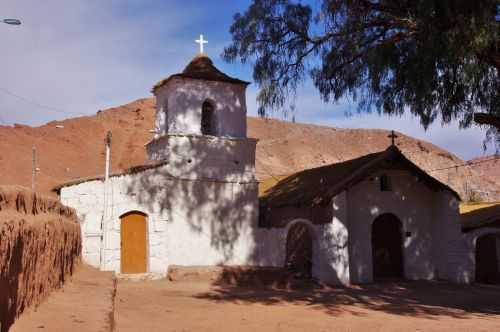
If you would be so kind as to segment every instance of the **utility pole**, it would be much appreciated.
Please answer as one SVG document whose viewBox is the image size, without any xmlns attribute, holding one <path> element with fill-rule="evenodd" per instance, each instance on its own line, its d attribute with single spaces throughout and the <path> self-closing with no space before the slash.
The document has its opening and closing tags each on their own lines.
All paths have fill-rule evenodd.
<svg viewBox="0 0 500 332">
<path fill-rule="evenodd" d="M 108 131 L 105 140 L 105 165 L 104 188 L 104 195 L 103 200 L 104 202 L 102 219 L 101 226 L 102 233 L 101 242 L 101 270 L 105 270 L 106 253 L 107 243 L 107 232 L 108 212 L 107 214 L 108 206 L 108 189 L 110 162 L 110 150 L 112 138 L 112 134 L 111 131 Z"/>
<path fill-rule="evenodd" d="M 108 131 L 106 136 L 105 143 L 106 152 L 105 171 L 105 180 L 107 183 L 109 176 L 110 152 L 110 148 L 112 139 L 112 135 L 111 131 Z"/>
<path fill-rule="evenodd" d="M 37 155 L 36 146 L 33 145 L 32 148 L 32 188 L 31 188 L 34 193 L 36 189 L 36 182 L 37 164 Z"/>
</svg>

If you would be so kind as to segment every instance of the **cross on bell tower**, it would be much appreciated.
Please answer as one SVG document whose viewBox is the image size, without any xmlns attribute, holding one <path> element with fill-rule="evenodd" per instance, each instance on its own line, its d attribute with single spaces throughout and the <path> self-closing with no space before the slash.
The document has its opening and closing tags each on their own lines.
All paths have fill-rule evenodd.
<svg viewBox="0 0 500 332">
<path fill-rule="evenodd" d="M 391 145 L 394 146 L 395 144 L 395 139 L 399 137 L 400 136 L 396 135 L 394 130 L 391 130 L 391 134 L 386 137 L 391 138 Z"/>
<path fill-rule="evenodd" d="M 200 45 L 200 54 L 204 53 L 204 44 L 206 44 L 209 42 L 206 40 L 204 40 L 204 37 L 201 33 L 199 39 L 198 39 L 194 41 Z"/>
</svg>

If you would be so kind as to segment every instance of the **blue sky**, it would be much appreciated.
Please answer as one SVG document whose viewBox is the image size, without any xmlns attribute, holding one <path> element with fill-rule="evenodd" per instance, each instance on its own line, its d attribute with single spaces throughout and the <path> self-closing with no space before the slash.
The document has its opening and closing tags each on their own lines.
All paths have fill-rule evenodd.
<svg viewBox="0 0 500 332">
<path fill-rule="evenodd" d="M 22 123 L 32 125 L 39 125 L 49 121 L 73 116 L 94 114 L 97 110 L 120 105 L 139 98 L 151 96 L 150 89 L 155 82 L 182 69 L 198 51 L 198 45 L 193 42 L 202 32 L 209 41 L 206 51 L 220 69 L 229 74 L 245 80 L 252 80 L 250 65 L 228 64 L 221 61 L 220 56 L 223 49 L 230 41 L 229 29 L 234 14 L 247 8 L 251 0 L 219 0 L 215 1 L 173 0 L 156 1 L 152 0 L 3 0 L 0 4 L 0 18 L 19 18 L 24 23 L 19 27 L 0 24 L 0 38 L 2 45 L 0 62 L 0 124 Z M 484 130 L 477 127 L 459 131 L 457 122 L 443 127 L 438 122 L 425 131 L 421 128 L 418 121 L 410 116 L 399 118 L 380 117 L 376 114 L 364 114 L 347 117 L 345 112 L 356 112 L 356 105 L 346 102 L 339 104 L 323 104 L 310 82 L 306 82 L 297 95 L 296 104 L 296 121 L 342 127 L 394 129 L 416 137 L 430 141 L 466 159 L 483 155 Z M 257 106 L 255 101 L 256 87 L 251 85 L 248 91 L 248 110 L 250 115 L 256 115 Z M 277 112 L 273 117 L 284 118 L 283 114 Z"/>
</svg>

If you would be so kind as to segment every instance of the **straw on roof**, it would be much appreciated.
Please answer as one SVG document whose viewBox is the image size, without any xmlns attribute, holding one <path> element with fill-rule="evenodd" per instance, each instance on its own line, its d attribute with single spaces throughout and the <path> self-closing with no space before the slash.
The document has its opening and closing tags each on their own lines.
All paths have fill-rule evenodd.
<svg viewBox="0 0 500 332">
<path fill-rule="evenodd" d="M 495 227 L 500 228 L 500 203 L 498 203 L 493 205 L 486 207 L 474 210 L 461 214 L 460 219 L 462 230 L 466 231 L 471 231 L 478 228 L 485 227 Z"/>
<path fill-rule="evenodd" d="M 299 172 L 280 181 L 274 186 L 266 191 L 261 198 L 261 204 L 267 208 L 273 207 L 315 205 L 329 201 L 336 195 L 368 177 L 376 171 L 383 169 L 408 169 L 416 175 L 433 190 L 444 190 L 449 191 L 460 200 L 459 194 L 448 186 L 431 176 L 408 159 L 403 154 L 396 146 L 392 146 L 382 152 L 374 153 L 343 162 L 306 170 Z"/>
<path fill-rule="evenodd" d="M 151 89 L 154 94 L 160 87 L 164 86 L 167 82 L 176 77 L 185 78 L 213 81 L 228 82 L 226 83 L 241 84 L 247 85 L 251 83 L 245 81 L 230 77 L 216 68 L 213 63 L 211 59 L 205 54 L 199 54 L 186 66 L 182 73 L 174 74 L 163 80 L 159 82 Z"/>
</svg>

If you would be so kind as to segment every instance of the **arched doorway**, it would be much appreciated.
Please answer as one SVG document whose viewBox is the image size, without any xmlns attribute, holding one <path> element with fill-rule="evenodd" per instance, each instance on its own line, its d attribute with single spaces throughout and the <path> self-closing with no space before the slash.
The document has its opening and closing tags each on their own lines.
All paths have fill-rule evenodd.
<svg viewBox="0 0 500 332">
<path fill-rule="evenodd" d="M 140 212 L 133 211 L 123 215 L 120 217 L 121 221 L 120 236 L 121 234 L 121 273 L 127 274 L 134 273 L 143 273 L 147 272 L 147 230 L 146 215 Z"/>
<path fill-rule="evenodd" d="M 375 280 L 389 278 L 399 278 L 403 277 L 403 248 L 402 225 L 401 221 L 394 214 L 383 214 L 375 219 L 372 225 L 372 251 L 373 277 Z"/>
<path fill-rule="evenodd" d="M 476 265 L 475 278 L 477 283 L 500 284 L 500 235 L 496 234 L 488 234 L 480 237 L 476 240 L 476 246 L 475 255 Z"/>
<path fill-rule="evenodd" d="M 298 222 L 291 226 L 287 234 L 286 249 L 286 267 L 295 274 L 296 277 L 303 278 L 312 278 L 312 236 L 311 231 L 308 225 L 302 222 Z"/>
</svg>

